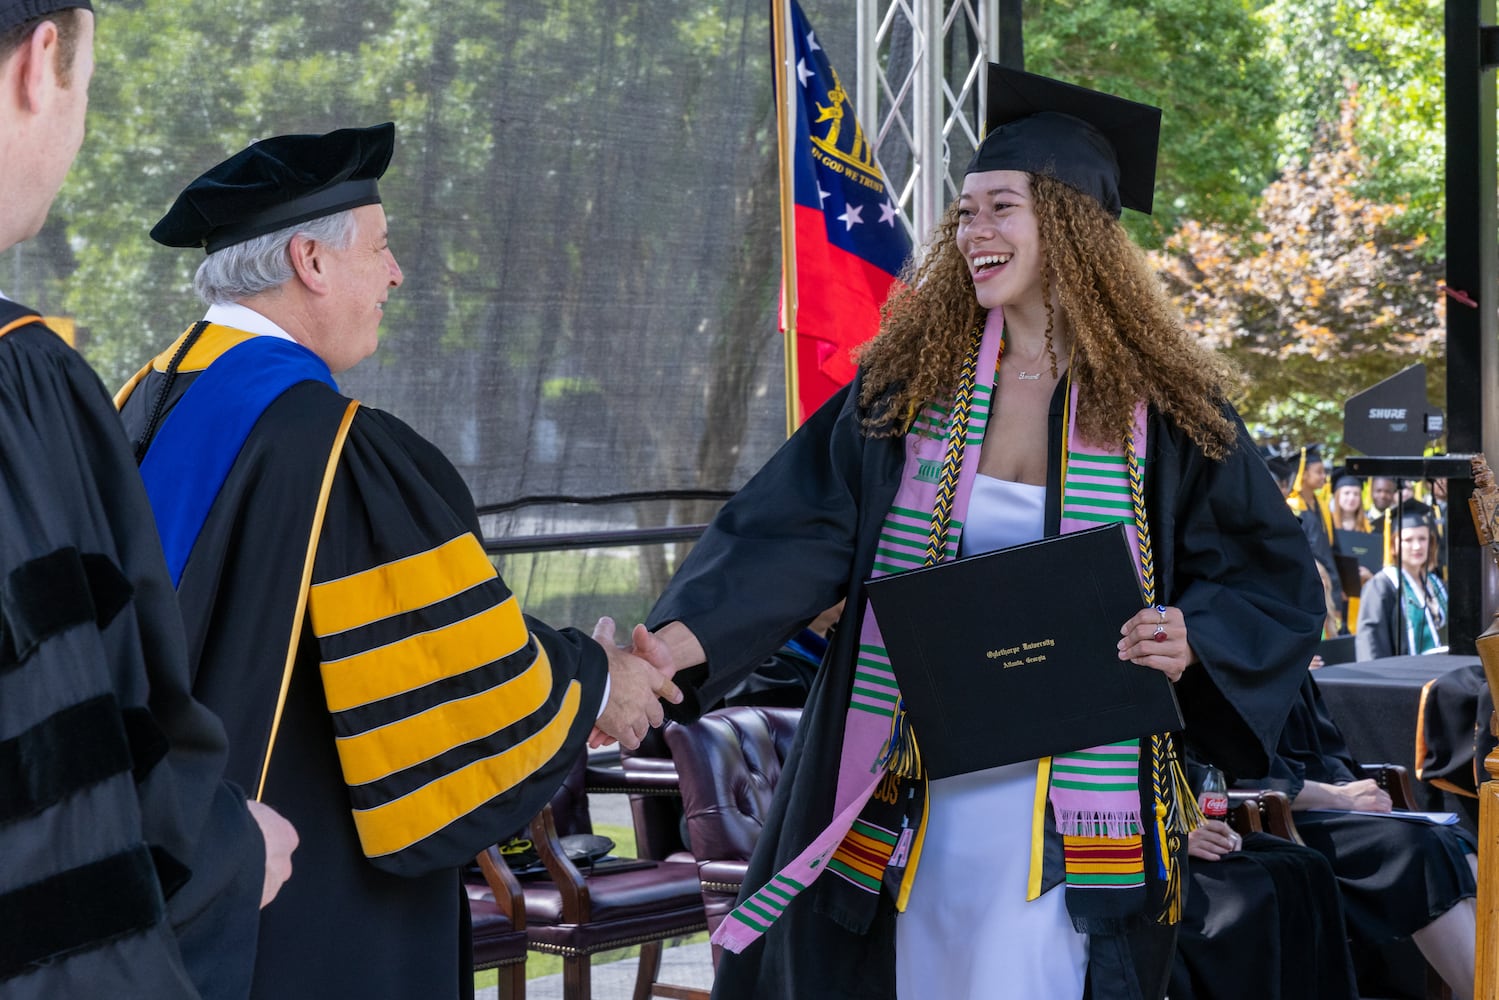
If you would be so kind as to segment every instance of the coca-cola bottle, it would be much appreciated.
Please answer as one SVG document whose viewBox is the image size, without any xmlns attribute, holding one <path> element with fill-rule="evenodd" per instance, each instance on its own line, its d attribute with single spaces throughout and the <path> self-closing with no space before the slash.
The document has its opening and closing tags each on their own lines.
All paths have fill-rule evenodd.
<svg viewBox="0 0 1499 1000">
<path fill-rule="evenodd" d="M 1206 769 L 1199 795 L 1198 802 L 1201 813 L 1208 820 L 1226 821 L 1228 810 L 1228 798 L 1224 776 L 1218 768 L 1210 766 Z"/>
</svg>

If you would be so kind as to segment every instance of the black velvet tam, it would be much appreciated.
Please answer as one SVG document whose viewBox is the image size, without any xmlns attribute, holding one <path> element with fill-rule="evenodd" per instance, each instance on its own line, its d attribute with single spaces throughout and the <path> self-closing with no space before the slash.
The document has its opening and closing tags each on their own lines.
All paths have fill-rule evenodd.
<svg viewBox="0 0 1499 1000">
<path fill-rule="evenodd" d="M 1016 170 L 1051 176 L 1091 196 L 1117 219 L 1123 206 L 1148 214 L 1152 209 L 1161 109 L 992 63 L 988 71 L 986 136 L 964 173 L 995 170 Z"/>
<path fill-rule="evenodd" d="M 189 184 L 149 234 L 155 242 L 174 247 L 205 247 L 208 253 L 303 222 L 380 201 L 377 182 L 387 168 L 393 152 L 394 123 L 370 127 L 341 129 L 321 135 L 293 134 L 265 138 L 210 169 Z"/>
<path fill-rule="evenodd" d="M 63 10 L 76 8 L 92 10 L 90 0 L 0 0 L 0 32 L 6 32 L 32 19 L 55 13 Z"/>
</svg>

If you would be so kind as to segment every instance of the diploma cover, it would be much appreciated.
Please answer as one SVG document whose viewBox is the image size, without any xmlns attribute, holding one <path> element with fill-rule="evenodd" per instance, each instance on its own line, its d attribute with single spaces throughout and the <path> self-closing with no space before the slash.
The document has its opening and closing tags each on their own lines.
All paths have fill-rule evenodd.
<svg viewBox="0 0 1499 1000">
<path fill-rule="evenodd" d="M 1141 610 L 1144 602 L 1123 526 L 1117 523 L 866 581 L 866 586 L 928 775 L 940 778 L 1183 728 L 1183 721 L 1170 680 L 1160 671 L 1117 659 L 1121 626 Z"/>
<path fill-rule="evenodd" d="M 1341 529 L 1335 529 L 1335 551 L 1344 554 L 1356 557 L 1358 564 L 1366 568 L 1372 573 L 1378 573 L 1383 566 L 1383 535 L 1377 532 L 1364 532 Z"/>
</svg>

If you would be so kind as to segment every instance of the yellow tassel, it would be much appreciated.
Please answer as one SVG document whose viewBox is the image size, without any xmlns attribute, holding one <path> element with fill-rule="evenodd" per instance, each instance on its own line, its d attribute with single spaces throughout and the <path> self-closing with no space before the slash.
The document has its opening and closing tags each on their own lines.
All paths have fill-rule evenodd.
<svg viewBox="0 0 1499 1000">
<path fill-rule="evenodd" d="M 1201 811 L 1196 797 L 1192 792 L 1188 779 L 1179 759 L 1173 757 L 1171 765 L 1175 787 L 1175 797 L 1179 812 L 1179 821 L 1175 828 L 1175 832 L 1185 835 L 1202 826 L 1206 818 Z"/>
</svg>

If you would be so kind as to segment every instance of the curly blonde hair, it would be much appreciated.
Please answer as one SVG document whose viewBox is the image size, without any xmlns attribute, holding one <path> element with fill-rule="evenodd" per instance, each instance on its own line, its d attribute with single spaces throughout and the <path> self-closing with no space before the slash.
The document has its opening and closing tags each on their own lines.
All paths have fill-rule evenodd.
<svg viewBox="0 0 1499 1000">
<path fill-rule="evenodd" d="M 1209 458 L 1222 459 L 1233 446 L 1237 430 L 1221 408 L 1237 377 L 1227 362 L 1192 340 L 1143 255 L 1116 221 L 1093 199 L 1052 178 L 1029 174 L 1041 246 L 1046 254 L 1042 272 L 1050 335 L 1055 324 L 1054 301 L 1072 337 L 1072 379 L 1079 389 L 1077 433 L 1094 444 L 1122 441 L 1132 430 L 1136 402 L 1142 399 L 1172 420 Z M 873 437 L 902 434 L 922 405 L 952 397 L 972 332 L 982 326 L 988 313 L 977 301 L 968 265 L 956 246 L 957 206 L 954 202 L 883 308 L 880 333 L 858 355 L 864 378 L 860 401 L 868 410 L 864 430 Z"/>
</svg>

